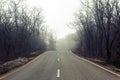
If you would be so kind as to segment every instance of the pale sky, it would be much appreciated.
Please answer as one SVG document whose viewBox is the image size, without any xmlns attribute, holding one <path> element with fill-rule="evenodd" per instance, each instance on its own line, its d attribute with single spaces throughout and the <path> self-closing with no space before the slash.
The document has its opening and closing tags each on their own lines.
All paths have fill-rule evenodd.
<svg viewBox="0 0 120 80">
<path fill-rule="evenodd" d="M 76 32 L 72 29 L 71 29 L 66 25 L 70 24 L 68 23 L 72 21 L 74 17 L 74 13 L 79 10 L 80 6 L 80 0 L 27 0 L 28 7 L 29 6 L 35 6 L 39 8 L 39 7 L 43 9 L 43 14 L 45 18 L 46 24 L 49 25 L 52 30 L 56 32 L 56 35 L 58 39 L 61 38 L 62 38 L 71 33 L 72 33 Z"/>
</svg>

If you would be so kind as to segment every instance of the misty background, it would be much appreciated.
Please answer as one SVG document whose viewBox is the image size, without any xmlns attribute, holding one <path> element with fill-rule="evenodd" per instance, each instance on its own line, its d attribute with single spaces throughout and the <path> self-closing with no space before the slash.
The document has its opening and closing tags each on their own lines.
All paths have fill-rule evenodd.
<svg viewBox="0 0 120 80">
<path fill-rule="evenodd" d="M 114 65 L 118 67 L 120 67 L 120 17 L 120 1 L 118 0 L 85 0 L 87 1 L 81 0 L 58 0 L 60 1 L 54 0 L 34 0 L 34 2 L 30 0 L 0 0 L 0 62 L 4 62 L 12 60 L 17 59 L 20 57 L 30 57 L 32 52 L 40 51 L 43 52 L 49 50 L 70 50 L 76 54 L 89 58 L 102 60 L 106 62 Z"/>
</svg>

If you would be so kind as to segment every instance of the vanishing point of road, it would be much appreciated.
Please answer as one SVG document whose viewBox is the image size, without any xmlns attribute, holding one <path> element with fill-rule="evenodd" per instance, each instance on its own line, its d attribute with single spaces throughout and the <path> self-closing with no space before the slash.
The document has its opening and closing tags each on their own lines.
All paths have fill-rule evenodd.
<svg viewBox="0 0 120 80">
<path fill-rule="evenodd" d="M 35 60 L 30 64 L 25 66 L 25 67 L 17 71 L 12 74 L 8 75 L 10 76 L 3 77 L 5 78 L 1 80 L 120 80 L 120 77 L 116 77 L 118 76 L 112 74 L 107 71 L 105 71 L 105 70 L 98 67 L 84 60 L 80 57 L 79 57 L 71 52 L 72 51 L 49 51 L 47 52 L 46 52 L 42 54 Z"/>
</svg>

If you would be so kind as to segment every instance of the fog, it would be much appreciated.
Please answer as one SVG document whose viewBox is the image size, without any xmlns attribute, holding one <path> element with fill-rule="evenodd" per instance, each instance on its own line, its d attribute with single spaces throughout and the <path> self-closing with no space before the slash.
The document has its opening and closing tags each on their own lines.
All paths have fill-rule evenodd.
<svg viewBox="0 0 120 80">
<path fill-rule="evenodd" d="M 72 34 L 67 35 L 65 38 L 62 38 L 56 41 L 56 50 L 73 50 L 75 47 L 77 43 L 76 41 L 77 37 L 78 36 L 74 33 Z"/>
</svg>

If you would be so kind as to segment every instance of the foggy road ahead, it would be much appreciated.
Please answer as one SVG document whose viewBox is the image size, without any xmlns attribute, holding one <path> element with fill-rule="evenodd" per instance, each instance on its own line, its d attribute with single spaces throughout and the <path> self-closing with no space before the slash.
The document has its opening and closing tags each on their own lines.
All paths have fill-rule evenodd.
<svg viewBox="0 0 120 80">
<path fill-rule="evenodd" d="M 70 51 L 47 51 L 49 52 L 44 52 L 46 53 L 40 55 L 38 59 L 21 70 L 9 76 L 2 80 L 120 80 L 120 78 L 119 78 L 116 76 L 90 63 L 85 61 L 81 58 L 77 56 Z"/>
</svg>

